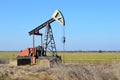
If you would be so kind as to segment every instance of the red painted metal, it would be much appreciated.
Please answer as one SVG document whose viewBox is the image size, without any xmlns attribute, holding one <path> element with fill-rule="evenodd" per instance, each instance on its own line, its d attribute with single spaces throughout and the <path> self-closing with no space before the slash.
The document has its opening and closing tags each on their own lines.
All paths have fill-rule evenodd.
<svg viewBox="0 0 120 80">
<path fill-rule="evenodd" d="M 30 50 L 30 48 L 28 48 L 24 50 L 19 53 L 18 56 L 29 56 Z"/>
<path fill-rule="evenodd" d="M 32 63 L 35 64 L 36 62 L 36 48 L 28 48 L 24 50 L 19 53 L 18 56 L 24 57 L 27 56 L 32 56 Z"/>
</svg>

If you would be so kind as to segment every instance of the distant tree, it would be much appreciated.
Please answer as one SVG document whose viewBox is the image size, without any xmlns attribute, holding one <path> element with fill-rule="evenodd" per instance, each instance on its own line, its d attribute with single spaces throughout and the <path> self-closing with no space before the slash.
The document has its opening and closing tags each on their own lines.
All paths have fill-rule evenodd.
<svg viewBox="0 0 120 80">
<path fill-rule="evenodd" d="M 97 51 L 100 53 L 102 53 L 102 50 Z"/>
</svg>

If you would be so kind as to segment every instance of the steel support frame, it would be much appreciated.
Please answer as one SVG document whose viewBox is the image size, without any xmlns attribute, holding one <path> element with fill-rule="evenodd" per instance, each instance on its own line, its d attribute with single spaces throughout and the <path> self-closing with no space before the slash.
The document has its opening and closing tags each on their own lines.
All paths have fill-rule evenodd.
<svg viewBox="0 0 120 80">
<path fill-rule="evenodd" d="M 44 42 L 45 40 L 44 44 L 45 54 L 46 56 L 46 52 L 50 52 L 52 56 L 57 56 L 57 52 L 55 42 L 53 35 L 52 29 L 50 23 L 47 23 L 46 28 L 45 36 L 44 37 Z"/>
</svg>

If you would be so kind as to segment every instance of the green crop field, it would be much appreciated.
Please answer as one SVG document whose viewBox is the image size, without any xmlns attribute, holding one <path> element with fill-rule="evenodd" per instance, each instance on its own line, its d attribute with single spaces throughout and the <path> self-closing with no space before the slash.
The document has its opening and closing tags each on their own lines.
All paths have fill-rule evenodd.
<svg viewBox="0 0 120 80">
<path fill-rule="evenodd" d="M 19 52 L 0 52 L 0 58 L 9 59 L 15 59 L 17 56 Z"/>
<path fill-rule="evenodd" d="M 105 52 L 101 53 L 93 52 L 77 52 L 69 53 L 65 52 L 67 53 L 58 53 L 58 55 L 60 55 L 62 59 L 63 62 L 108 62 L 115 61 L 120 62 L 120 53 L 119 52 L 111 53 Z M 15 59 L 17 56 L 19 52 L 0 52 L 0 56 L 1 58 L 10 59 Z"/>
<path fill-rule="evenodd" d="M 90 52 L 82 52 L 84 53 L 80 52 L 82 53 L 66 53 L 60 54 L 59 52 L 59 55 L 61 55 L 64 62 L 105 62 L 108 61 L 106 62 L 116 61 L 120 61 L 120 53 L 110 53 L 106 52 L 104 53 Z"/>
</svg>

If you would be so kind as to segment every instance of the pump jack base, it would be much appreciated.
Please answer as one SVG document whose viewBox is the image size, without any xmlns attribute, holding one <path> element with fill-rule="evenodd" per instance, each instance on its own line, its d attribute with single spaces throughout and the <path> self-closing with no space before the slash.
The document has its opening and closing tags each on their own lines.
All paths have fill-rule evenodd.
<svg viewBox="0 0 120 80">
<path fill-rule="evenodd" d="M 32 62 L 32 57 L 31 56 L 27 56 L 23 57 L 19 56 L 17 58 L 17 64 L 18 66 L 23 65 L 30 65 Z"/>
<path fill-rule="evenodd" d="M 45 68 L 50 68 L 57 67 L 62 65 L 61 56 L 40 56 L 39 58 L 38 56 L 37 63 L 35 64 L 39 64 L 40 67 Z M 17 64 L 18 66 L 27 65 L 33 65 L 32 62 L 32 57 L 31 56 L 27 56 L 23 57 L 22 56 L 18 56 L 17 59 Z"/>
<path fill-rule="evenodd" d="M 61 57 L 59 56 L 43 56 L 38 58 L 39 62 L 38 60 L 39 64 L 39 66 L 43 68 L 47 68 L 60 67 L 62 64 Z"/>
</svg>

